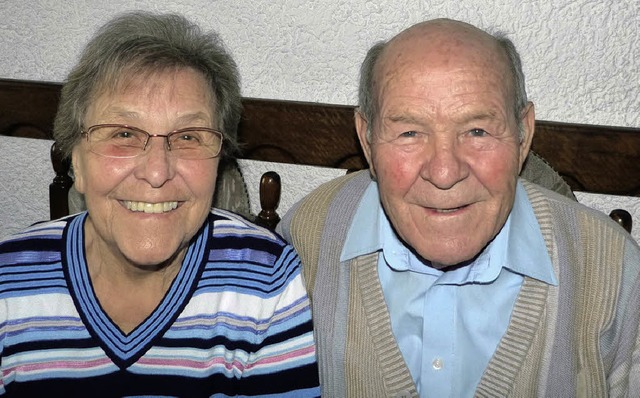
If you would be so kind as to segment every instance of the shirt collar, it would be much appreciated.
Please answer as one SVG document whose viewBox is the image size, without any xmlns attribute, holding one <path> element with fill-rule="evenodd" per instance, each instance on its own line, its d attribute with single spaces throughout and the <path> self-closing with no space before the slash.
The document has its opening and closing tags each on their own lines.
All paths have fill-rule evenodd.
<svg viewBox="0 0 640 398">
<path fill-rule="evenodd" d="M 439 271 L 427 266 L 409 250 L 394 232 L 387 217 L 380 204 L 377 184 L 373 181 L 365 191 L 361 199 L 349 229 L 341 254 L 340 261 L 346 261 L 365 254 L 382 251 L 388 265 L 396 271 L 411 271 L 439 275 L 439 283 L 449 283 L 490 282 L 496 279 L 503 268 L 522 275 L 531 277 L 555 286 L 557 282 L 540 228 L 523 186 L 518 181 L 513 208 L 504 226 L 494 239 L 470 265 L 445 272 Z"/>
<path fill-rule="evenodd" d="M 384 214 L 379 199 L 377 183 L 372 181 L 366 189 L 358 205 L 347 234 L 340 258 L 340 262 L 352 259 L 356 257 L 375 252 L 381 249 L 383 245 L 383 241 L 381 240 L 379 223 L 380 219 L 380 213 Z"/>
</svg>

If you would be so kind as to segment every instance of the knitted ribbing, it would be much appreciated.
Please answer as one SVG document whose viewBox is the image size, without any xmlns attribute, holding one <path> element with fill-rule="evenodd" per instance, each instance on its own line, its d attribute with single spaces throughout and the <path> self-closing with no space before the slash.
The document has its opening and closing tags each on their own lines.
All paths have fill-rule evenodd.
<svg viewBox="0 0 640 398">
<path fill-rule="evenodd" d="M 541 324 L 548 295 L 548 285 L 537 280 L 525 277 L 522 287 L 514 305 L 511 320 L 507 329 L 485 371 L 476 391 L 476 397 L 509 397 L 518 379 L 520 384 L 520 390 L 526 391 L 525 396 L 534 396 L 536 391 L 536 381 L 530 378 L 522 379 L 523 375 L 535 375 L 539 373 L 539 365 L 544 353 L 541 346 L 532 349 L 533 341 L 540 342 L 544 331 Z M 528 192 L 532 206 L 537 210 L 536 216 L 541 217 L 539 224 L 549 252 L 553 252 L 553 241 L 551 237 L 551 219 L 549 211 L 542 196 L 536 191 Z M 531 357 L 526 369 L 523 370 L 527 356 Z M 525 181 L 525 188 L 530 188 L 529 184 Z"/>
<path fill-rule="evenodd" d="M 348 332 L 347 356 L 352 358 L 357 357 L 363 359 L 359 361 L 347 361 L 347 371 L 349 383 L 347 387 L 348 397 L 359 397 L 364 398 L 384 396 L 389 397 L 401 396 L 406 397 L 418 397 L 417 390 L 400 350 L 394 338 L 390 319 L 379 278 L 377 267 L 378 253 L 372 253 L 367 255 L 353 259 L 349 265 L 352 269 L 351 292 L 351 303 L 349 307 L 350 321 Z M 368 368 L 368 372 L 363 372 L 362 367 Z"/>
<path fill-rule="evenodd" d="M 334 195 L 343 187 L 345 183 L 352 179 L 357 173 L 353 173 L 330 181 L 322 185 L 322 189 L 317 189 L 316 194 L 307 196 L 304 200 L 296 205 L 295 211 L 287 213 L 282 221 L 281 226 L 288 224 L 289 231 L 284 231 L 285 236 L 296 248 L 304 268 L 304 275 L 309 296 L 312 300 L 321 242 L 320 238 L 324 228 L 327 212 Z"/>
</svg>

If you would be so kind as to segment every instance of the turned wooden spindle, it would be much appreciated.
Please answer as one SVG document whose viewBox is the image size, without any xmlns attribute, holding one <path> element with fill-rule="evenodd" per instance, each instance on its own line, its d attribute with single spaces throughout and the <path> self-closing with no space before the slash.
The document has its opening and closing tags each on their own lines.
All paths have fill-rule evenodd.
<svg viewBox="0 0 640 398">
<path fill-rule="evenodd" d="M 625 210 L 621 209 L 615 209 L 610 212 L 609 216 L 631 234 L 632 228 L 632 218 L 629 212 Z"/>
<path fill-rule="evenodd" d="M 49 187 L 50 216 L 52 220 L 65 216 L 69 214 L 68 194 L 73 182 L 72 178 L 69 176 L 70 162 L 69 158 L 65 158 L 63 154 L 56 146 L 55 141 L 51 147 L 51 151 L 50 152 L 52 164 L 56 175 Z"/>
<path fill-rule="evenodd" d="M 273 230 L 281 219 L 276 211 L 279 204 L 281 192 L 281 182 L 280 177 L 275 171 L 268 171 L 262 175 L 260 183 L 260 200 L 261 210 L 257 217 L 256 223 Z"/>
</svg>

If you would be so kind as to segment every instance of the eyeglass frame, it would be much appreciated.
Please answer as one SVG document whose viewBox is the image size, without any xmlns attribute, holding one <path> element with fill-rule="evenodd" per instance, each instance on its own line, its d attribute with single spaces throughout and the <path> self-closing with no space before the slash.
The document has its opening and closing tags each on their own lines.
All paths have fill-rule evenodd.
<svg viewBox="0 0 640 398">
<path fill-rule="evenodd" d="M 223 145 L 225 138 L 223 133 L 219 130 L 203 127 L 188 127 L 171 131 L 166 134 L 152 134 L 140 128 L 126 124 L 110 123 L 93 125 L 85 129 L 81 130 L 81 135 L 86 136 L 87 142 L 90 143 L 89 136 L 92 131 L 98 128 L 107 127 L 121 127 L 146 134 L 147 138 L 145 139 L 142 151 L 132 156 L 111 156 L 93 152 L 100 156 L 117 159 L 130 159 L 138 157 L 145 153 L 149 140 L 153 137 L 161 137 L 165 139 L 166 147 L 171 154 L 171 144 L 169 140 L 170 137 L 180 133 L 191 131 L 205 131 L 213 133 L 220 136 L 220 144 L 216 153 L 210 157 L 202 158 L 196 158 L 191 160 L 201 160 L 215 158 L 221 154 Z"/>
</svg>

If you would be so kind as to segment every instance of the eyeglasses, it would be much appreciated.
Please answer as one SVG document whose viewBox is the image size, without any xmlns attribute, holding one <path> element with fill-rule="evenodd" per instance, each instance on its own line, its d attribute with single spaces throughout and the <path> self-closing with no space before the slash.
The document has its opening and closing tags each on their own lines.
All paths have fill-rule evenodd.
<svg viewBox="0 0 640 398">
<path fill-rule="evenodd" d="M 166 139 L 167 149 L 175 156 L 181 159 L 188 159 L 192 160 L 214 158 L 220 154 L 224 138 L 222 133 L 216 130 L 202 127 L 190 127 L 173 131 L 165 135 L 159 134 L 151 134 L 139 128 L 121 124 L 99 124 L 92 126 L 81 132 L 87 139 L 90 151 L 101 156 L 113 158 L 133 158 L 143 154 L 151 137 L 162 137 Z"/>
</svg>

